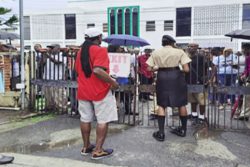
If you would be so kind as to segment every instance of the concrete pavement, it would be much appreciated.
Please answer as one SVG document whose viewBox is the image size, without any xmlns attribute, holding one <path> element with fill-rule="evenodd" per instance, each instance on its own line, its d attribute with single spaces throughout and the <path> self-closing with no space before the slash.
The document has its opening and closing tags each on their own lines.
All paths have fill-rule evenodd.
<svg viewBox="0 0 250 167">
<path fill-rule="evenodd" d="M 135 127 L 108 137 L 104 147 L 113 148 L 115 152 L 112 157 L 94 162 L 110 165 L 137 167 L 237 167 L 241 166 L 250 167 L 250 148 L 249 150 L 250 142 L 250 134 L 245 133 L 217 131 L 215 132 L 209 132 L 209 138 L 206 139 L 196 140 L 192 134 L 193 130 L 189 127 L 187 137 L 183 138 L 178 137 L 170 133 L 168 129 L 166 129 L 166 141 L 162 142 L 158 142 L 152 138 L 152 133 L 157 129 L 153 128 Z M 86 162 L 93 162 L 90 157 L 91 156 L 81 157 L 79 153 L 81 145 L 75 145 L 70 147 L 57 148 L 52 150 L 43 151 L 34 153 L 35 155 L 52 157 L 67 158 L 78 160 L 82 160 Z"/>
<path fill-rule="evenodd" d="M 172 134 L 166 128 L 166 141 L 162 142 L 157 142 L 152 137 L 152 133 L 157 129 L 154 127 L 144 127 L 140 126 L 134 127 L 129 127 L 124 125 L 112 124 L 110 127 L 110 132 L 105 143 L 104 148 L 113 148 L 115 151 L 113 156 L 109 158 L 97 161 L 91 160 L 90 156 L 83 157 L 79 154 L 82 146 L 81 136 L 79 128 L 79 119 L 70 117 L 66 116 L 60 116 L 25 126 L 18 127 L 3 131 L 0 131 L 0 152 L 13 152 L 15 157 L 14 163 L 9 165 L 17 165 L 14 167 L 30 167 L 67 166 L 85 165 L 89 166 L 105 164 L 107 166 L 151 167 L 162 167 L 171 166 L 175 167 L 198 166 L 213 167 L 217 166 L 224 167 L 250 166 L 250 132 L 245 132 L 209 131 L 208 138 L 197 140 L 193 135 L 194 129 L 189 127 L 187 137 L 183 138 L 178 137 Z M 95 135 L 94 130 L 91 136 L 91 141 L 94 142 Z"/>
<path fill-rule="evenodd" d="M 28 155 L 12 153 L 4 153 L 7 155 L 16 157 L 15 158 L 12 164 L 1 165 L 1 166 L 6 167 L 116 167 L 114 166 L 86 162 L 62 158 L 43 157 Z"/>
</svg>

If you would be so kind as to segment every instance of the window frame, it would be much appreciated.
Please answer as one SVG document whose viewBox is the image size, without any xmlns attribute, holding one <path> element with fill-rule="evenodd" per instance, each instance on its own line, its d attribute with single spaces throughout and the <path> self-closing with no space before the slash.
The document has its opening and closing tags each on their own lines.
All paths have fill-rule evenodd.
<svg viewBox="0 0 250 167">
<path fill-rule="evenodd" d="M 242 29 L 250 29 L 250 3 L 245 3 L 247 4 L 243 4 L 242 9 Z"/>
<path fill-rule="evenodd" d="M 65 28 L 65 39 L 67 40 L 76 39 L 76 14 L 72 13 L 68 13 L 70 14 L 64 14 Z M 68 32 L 73 31 L 73 34 L 72 32 L 70 33 Z M 73 20 L 73 24 L 72 22 Z"/>
<path fill-rule="evenodd" d="M 190 7 L 184 7 L 180 8 L 176 8 L 176 37 L 184 37 L 191 36 L 192 20 L 192 8 Z M 188 16 L 186 12 L 185 10 L 189 10 L 187 11 L 190 12 Z M 182 31 L 184 29 L 187 31 Z M 181 30 L 178 29 L 180 28 Z M 179 15 L 179 19 L 178 17 Z M 184 16 L 186 17 L 183 17 Z M 189 16 L 191 17 L 188 17 Z"/>
<path fill-rule="evenodd" d="M 95 27 L 95 23 L 87 23 L 87 28 L 94 28 Z"/>
<path fill-rule="evenodd" d="M 128 21 L 128 20 L 126 20 L 127 17 L 125 18 L 126 10 L 127 12 L 129 8 L 129 36 L 130 35 L 132 35 L 136 32 L 137 37 L 138 36 L 140 36 L 140 6 L 124 6 L 120 7 L 108 7 L 107 13 L 108 21 L 108 34 L 118 34 L 118 17 L 117 13 L 118 10 L 122 10 L 122 33 L 119 30 L 119 33 L 123 34 L 128 34 L 128 26 L 126 26 L 126 24 Z M 136 30 L 134 33 L 135 26 L 134 28 L 133 26 L 133 11 L 136 10 L 137 12 L 137 23 Z M 111 18 L 111 13 L 112 12 L 114 12 L 115 16 L 112 16 L 115 18 Z M 114 24 L 113 22 L 114 20 Z"/>
<path fill-rule="evenodd" d="M 172 20 L 164 20 L 164 28 L 163 26 L 164 31 L 173 31 L 174 27 L 174 21 Z M 167 27 L 167 24 L 171 24 L 171 26 L 168 25 Z"/>
<path fill-rule="evenodd" d="M 146 21 L 146 32 L 152 32 L 156 31 L 156 25 L 155 21 L 151 20 L 150 21 Z"/>
</svg>

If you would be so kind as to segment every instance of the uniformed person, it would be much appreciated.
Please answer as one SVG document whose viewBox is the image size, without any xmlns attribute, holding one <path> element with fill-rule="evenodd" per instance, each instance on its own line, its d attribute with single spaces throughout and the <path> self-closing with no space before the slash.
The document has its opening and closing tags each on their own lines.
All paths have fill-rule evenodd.
<svg viewBox="0 0 250 167">
<path fill-rule="evenodd" d="M 151 57 L 146 61 L 149 66 L 149 70 L 158 70 L 156 84 L 157 105 L 160 107 L 159 108 L 157 115 L 159 131 L 153 133 L 154 138 L 159 141 L 164 141 L 165 137 L 164 129 L 165 123 L 165 111 L 166 107 L 178 107 L 181 123 L 181 127 L 173 128 L 171 132 L 179 136 L 185 137 L 186 135 L 187 115 L 187 111 L 185 106 L 187 105 L 187 85 L 185 79 L 184 72 L 189 72 L 189 67 L 188 63 L 192 61 L 186 54 L 183 50 L 175 48 L 175 41 L 172 37 L 168 35 L 164 35 L 162 38 L 162 45 L 163 47 L 153 52 Z M 183 66 L 181 71 L 179 65 Z"/>
<path fill-rule="evenodd" d="M 200 46 L 196 43 L 189 43 L 188 46 L 188 51 L 187 53 L 190 58 L 192 61 L 190 64 L 190 73 L 186 76 L 186 80 L 188 84 L 197 85 L 204 85 L 204 86 L 208 84 L 208 80 L 205 79 L 207 75 L 208 65 L 205 55 L 198 52 L 198 47 Z M 191 117 L 194 125 L 202 123 L 205 121 L 205 114 L 207 94 L 205 91 L 197 93 L 196 92 L 192 92 L 188 93 L 188 100 L 191 104 Z M 199 105 L 199 114 L 198 116 L 197 108 Z"/>
</svg>

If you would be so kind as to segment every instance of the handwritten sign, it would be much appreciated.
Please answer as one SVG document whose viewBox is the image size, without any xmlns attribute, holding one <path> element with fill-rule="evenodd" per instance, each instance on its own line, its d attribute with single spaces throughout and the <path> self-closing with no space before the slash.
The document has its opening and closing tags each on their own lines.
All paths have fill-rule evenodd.
<svg viewBox="0 0 250 167">
<path fill-rule="evenodd" d="M 109 54 L 110 64 L 110 75 L 114 75 L 118 77 L 128 77 L 130 72 L 130 54 L 124 53 L 109 53 L 108 56 Z"/>
</svg>

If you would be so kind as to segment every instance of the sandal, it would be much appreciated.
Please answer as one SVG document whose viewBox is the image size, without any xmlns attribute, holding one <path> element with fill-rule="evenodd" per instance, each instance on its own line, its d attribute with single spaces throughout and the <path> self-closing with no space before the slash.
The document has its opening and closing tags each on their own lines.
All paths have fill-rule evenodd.
<svg viewBox="0 0 250 167">
<path fill-rule="evenodd" d="M 104 149 L 106 150 L 102 150 L 101 152 L 93 152 L 92 155 L 91 159 L 95 159 L 96 160 L 111 156 L 113 152 L 113 149 Z"/>
<path fill-rule="evenodd" d="M 90 144 L 88 148 L 83 148 L 81 151 L 81 155 L 85 155 L 84 156 L 92 153 L 95 147 L 95 145 L 91 144 Z"/>
</svg>

